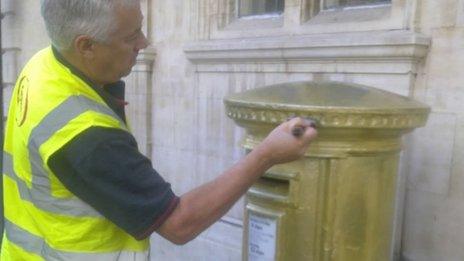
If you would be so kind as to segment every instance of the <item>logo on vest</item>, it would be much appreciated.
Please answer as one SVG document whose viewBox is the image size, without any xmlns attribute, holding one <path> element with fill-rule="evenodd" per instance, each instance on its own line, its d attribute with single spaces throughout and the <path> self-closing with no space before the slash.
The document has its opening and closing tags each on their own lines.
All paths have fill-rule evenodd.
<svg viewBox="0 0 464 261">
<path fill-rule="evenodd" d="M 16 122 L 18 126 L 22 126 L 24 123 L 26 119 L 28 110 L 28 93 L 29 81 L 27 77 L 23 76 L 19 81 L 17 98 L 16 101 L 17 110 L 16 117 Z"/>
</svg>

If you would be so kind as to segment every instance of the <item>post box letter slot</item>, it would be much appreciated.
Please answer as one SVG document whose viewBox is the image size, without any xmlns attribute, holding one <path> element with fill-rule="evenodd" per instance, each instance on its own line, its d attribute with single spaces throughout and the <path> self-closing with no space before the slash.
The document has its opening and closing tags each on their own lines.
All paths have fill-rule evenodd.
<svg viewBox="0 0 464 261">
<path fill-rule="evenodd" d="M 289 180 L 285 180 L 272 178 L 264 176 L 263 176 L 261 177 L 260 177 L 256 185 L 257 189 L 263 190 L 269 193 L 275 194 L 279 196 L 288 196 L 290 187 L 290 184 Z"/>
<path fill-rule="evenodd" d="M 290 186 L 291 184 L 289 180 L 277 179 L 269 177 L 263 176 L 250 188 L 247 194 L 252 197 L 259 198 L 267 202 L 273 202 L 285 204 L 289 204 L 293 201 L 290 197 Z"/>
</svg>

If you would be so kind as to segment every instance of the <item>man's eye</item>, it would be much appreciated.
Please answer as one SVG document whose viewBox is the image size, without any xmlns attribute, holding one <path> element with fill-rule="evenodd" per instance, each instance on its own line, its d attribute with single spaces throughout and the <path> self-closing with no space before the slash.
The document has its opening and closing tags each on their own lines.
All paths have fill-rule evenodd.
<svg viewBox="0 0 464 261">
<path fill-rule="evenodd" d="M 138 31 L 138 32 L 132 35 L 128 38 L 126 39 L 129 41 L 133 41 L 137 40 L 141 33 L 141 31 Z"/>
<path fill-rule="evenodd" d="M 131 43 L 135 42 L 137 38 L 135 37 L 129 37 L 131 38 L 126 38 L 125 41 L 127 43 Z"/>
</svg>

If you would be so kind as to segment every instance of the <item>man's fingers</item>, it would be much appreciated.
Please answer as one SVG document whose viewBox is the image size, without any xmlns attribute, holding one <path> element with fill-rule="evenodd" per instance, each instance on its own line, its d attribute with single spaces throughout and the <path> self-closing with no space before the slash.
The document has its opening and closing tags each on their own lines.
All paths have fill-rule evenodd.
<svg viewBox="0 0 464 261">
<path fill-rule="evenodd" d="M 298 125 L 299 126 L 294 126 L 291 130 L 293 136 L 298 137 L 299 137 L 305 132 L 306 128 L 302 126 Z"/>
<path fill-rule="evenodd" d="M 306 132 L 307 128 L 311 128 L 315 129 L 317 126 L 317 124 L 315 120 L 309 118 L 293 117 L 295 118 L 290 118 L 286 120 L 290 122 L 291 132 L 293 136 L 297 137 L 297 138 L 301 136 Z"/>
<path fill-rule="evenodd" d="M 316 128 L 310 127 L 308 127 L 302 135 L 304 139 L 311 140 L 312 140 L 316 137 L 318 133 Z"/>
<path fill-rule="evenodd" d="M 303 118 L 303 120 L 304 124 L 312 128 L 317 128 L 317 122 L 315 120 L 308 118 Z"/>
</svg>

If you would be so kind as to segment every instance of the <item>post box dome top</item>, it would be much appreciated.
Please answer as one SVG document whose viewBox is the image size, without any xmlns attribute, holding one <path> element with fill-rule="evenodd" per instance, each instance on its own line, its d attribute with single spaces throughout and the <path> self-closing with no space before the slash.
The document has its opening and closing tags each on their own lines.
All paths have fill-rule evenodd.
<svg viewBox="0 0 464 261">
<path fill-rule="evenodd" d="M 407 97 L 363 85 L 339 82 L 295 82 L 274 85 L 229 95 L 224 100 L 226 107 L 227 115 L 236 121 L 250 121 L 268 123 L 278 123 L 291 116 L 311 117 L 317 120 L 322 127 L 383 128 L 406 129 L 422 126 L 425 124 L 430 108 L 424 104 Z"/>
</svg>

